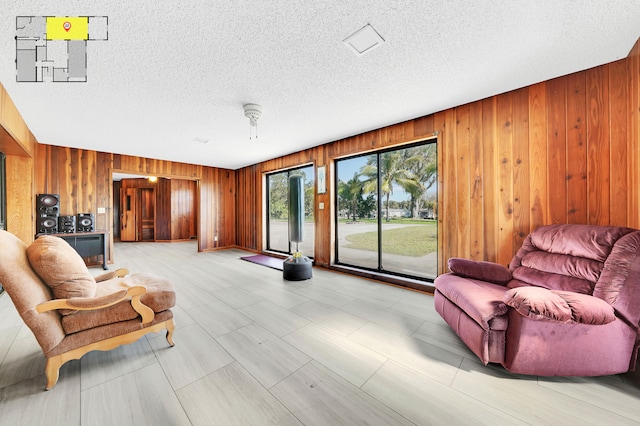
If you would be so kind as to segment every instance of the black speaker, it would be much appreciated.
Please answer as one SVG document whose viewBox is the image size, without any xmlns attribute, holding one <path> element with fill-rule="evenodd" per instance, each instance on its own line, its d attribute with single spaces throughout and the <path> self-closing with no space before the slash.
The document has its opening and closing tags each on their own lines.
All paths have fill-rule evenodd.
<svg viewBox="0 0 640 426">
<path fill-rule="evenodd" d="M 77 216 L 76 226 L 77 232 L 93 232 L 95 229 L 95 221 L 93 213 L 78 213 Z"/>
<path fill-rule="evenodd" d="M 46 214 L 47 215 L 52 215 L 59 216 L 59 194 L 38 194 L 36 197 L 36 201 L 37 211 L 38 215 Z"/>
<path fill-rule="evenodd" d="M 298 243 L 303 241 L 304 227 L 304 186 L 303 177 L 299 175 L 292 175 L 289 179 L 289 208 L 288 213 L 289 235 L 289 241 Z"/>
<path fill-rule="evenodd" d="M 58 219 L 58 232 L 61 233 L 74 233 L 75 231 L 75 216 L 59 216 Z"/>
<path fill-rule="evenodd" d="M 37 217 L 37 234 L 52 234 L 58 232 L 58 215 L 39 214 Z"/>
</svg>

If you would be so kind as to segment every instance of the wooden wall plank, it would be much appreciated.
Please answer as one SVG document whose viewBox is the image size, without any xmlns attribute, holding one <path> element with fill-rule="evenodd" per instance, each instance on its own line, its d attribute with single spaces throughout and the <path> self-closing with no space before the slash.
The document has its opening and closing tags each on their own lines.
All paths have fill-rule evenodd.
<svg viewBox="0 0 640 426">
<path fill-rule="evenodd" d="M 33 241 L 35 233 L 35 199 L 33 185 L 33 177 L 34 163 L 31 157 L 6 155 L 6 195 L 7 221 L 6 226 L 7 230 L 15 235 L 27 244 Z"/>
<path fill-rule="evenodd" d="M 456 255 L 453 253 L 458 253 L 458 239 L 460 235 L 457 231 L 458 220 L 457 199 L 457 192 L 446 189 L 450 187 L 457 188 L 459 184 L 456 170 L 457 158 L 455 133 L 455 109 L 450 109 L 443 113 L 442 143 L 441 147 L 443 150 L 443 169 L 438 172 L 443 174 L 443 185 L 446 185 L 445 192 L 439 204 L 441 208 L 438 213 L 439 217 L 443 217 L 443 232 L 441 237 L 443 254 L 446 259 Z M 460 257 L 465 257 L 465 253 L 460 253 Z"/>
<path fill-rule="evenodd" d="M 567 89 L 566 93 L 567 113 L 567 197 L 568 223 L 587 224 L 587 158 L 586 125 L 587 110 L 586 105 L 586 74 L 582 72 L 567 76 Z"/>
<path fill-rule="evenodd" d="M 437 248 L 438 252 L 437 256 L 438 270 L 448 271 L 447 262 L 448 258 L 445 251 L 444 242 L 445 228 L 444 213 L 446 209 L 444 205 L 445 195 L 445 156 L 447 150 L 446 145 L 442 142 L 444 138 L 445 118 L 445 114 L 437 112 L 434 116 L 434 126 L 438 135 L 437 144 L 437 161 L 438 173 L 437 180 L 438 182 L 437 187 L 438 199 L 436 209 L 437 215 L 438 237 Z"/>
<path fill-rule="evenodd" d="M 469 105 L 463 105 L 455 109 L 455 159 L 451 168 L 456 175 L 457 188 L 456 195 L 456 204 L 458 236 L 455 251 L 463 254 L 463 257 L 468 258 L 471 256 L 471 243 L 470 239 L 471 225 L 470 216 L 474 214 L 471 210 L 471 189 L 470 167 L 469 160 L 470 156 Z"/>
<path fill-rule="evenodd" d="M 610 149 L 610 180 L 611 184 L 610 197 L 610 217 L 608 224 L 623 226 L 628 223 L 627 195 L 629 186 L 627 168 L 623 166 L 627 163 L 629 154 L 627 151 L 629 134 L 628 130 L 629 124 L 628 106 L 629 96 L 628 77 L 628 64 L 625 60 L 613 62 L 609 66 L 609 80 L 608 78 L 610 129 L 609 141 Z"/>
<path fill-rule="evenodd" d="M 499 163 L 498 156 L 499 152 L 497 144 L 497 97 L 492 97 L 482 101 L 483 120 L 482 125 L 483 167 L 483 217 L 484 239 L 484 260 L 492 261 L 496 261 L 499 246 L 498 239 L 498 216 L 497 212 L 498 200 L 498 177 Z"/>
<path fill-rule="evenodd" d="M 90 203 L 85 204 L 79 213 L 94 213 L 95 225 L 96 229 L 112 229 L 114 222 L 113 215 L 120 213 L 114 211 L 114 204 L 113 202 L 115 193 L 119 196 L 119 191 L 115 191 L 112 182 L 112 174 L 111 170 L 113 154 L 98 152 L 96 156 L 96 188 L 94 196 L 95 207 Z M 119 236 L 119 232 L 114 231 L 113 234 Z M 98 209 L 104 209 L 104 213 L 98 211 Z"/>
<path fill-rule="evenodd" d="M 469 141 L 470 145 L 469 158 L 470 206 L 470 228 L 469 232 L 470 240 L 470 249 L 469 258 L 476 260 L 485 260 L 484 235 L 485 231 L 484 227 L 483 200 L 484 191 L 483 182 L 484 171 L 483 166 L 483 142 L 482 138 L 483 122 L 483 107 L 481 102 L 476 102 L 469 105 Z"/>
<path fill-rule="evenodd" d="M 567 223 L 567 164 L 567 143 L 566 86 L 567 82 L 566 78 L 555 78 L 546 84 L 547 92 L 546 98 L 547 104 L 547 140 L 548 158 L 547 177 L 548 181 L 549 219 L 550 223 L 556 224 Z"/>
<path fill-rule="evenodd" d="M 544 83 L 540 83 L 529 87 L 529 158 L 530 166 L 530 218 L 531 226 L 535 228 L 540 225 L 549 224 L 547 211 L 548 207 L 547 164 L 547 143 L 546 139 L 547 131 L 546 108 L 546 87 Z"/>
<path fill-rule="evenodd" d="M 522 246 L 522 243 L 532 229 L 531 227 L 529 210 L 530 202 L 530 171 L 529 148 L 529 106 L 528 102 L 529 92 L 527 88 L 518 90 L 513 93 L 512 104 L 513 117 L 512 121 L 513 133 L 513 220 L 514 224 L 513 237 L 513 248 L 514 250 Z"/>
<path fill-rule="evenodd" d="M 594 68 L 586 71 L 587 102 L 588 108 L 587 135 L 587 146 L 588 206 L 588 224 L 605 225 L 610 222 L 610 154 L 608 97 L 609 93 L 608 66 Z"/>
<path fill-rule="evenodd" d="M 499 190 L 497 211 L 498 225 L 498 239 L 499 247 L 496 261 L 501 264 L 508 264 L 513 256 L 514 249 L 513 244 L 514 227 L 513 214 L 513 122 L 512 100 L 513 92 L 497 96 L 496 110 L 498 130 L 497 129 L 498 169 L 498 190 Z"/>
<path fill-rule="evenodd" d="M 629 120 L 628 157 L 627 166 L 628 180 L 629 184 L 628 189 L 628 226 L 636 228 L 640 228 L 640 38 L 632 49 L 628 59 L 629 80 Z"/>
</svg>

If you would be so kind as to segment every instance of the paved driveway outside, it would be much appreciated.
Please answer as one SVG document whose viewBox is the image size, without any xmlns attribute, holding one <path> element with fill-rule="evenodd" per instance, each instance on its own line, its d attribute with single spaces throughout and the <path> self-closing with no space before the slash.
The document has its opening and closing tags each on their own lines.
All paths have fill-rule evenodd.
<svg viewBox="0 0 640 426">
<path fill-rule="evenodd" d="M 340 223 L 338 231 L 338 254 L 340 262 L 371 268 L 377 268 L 377 253 L 372 251 L 345 247 L 350 243 L 345 239 L 349 235 L 377 231 L 377 224 L 355 222 L 357 223 Z M 383 254 L 383 268 L 389 271 L 422 277 L 435 278 L 437 271 L 437 252 L 433 252 L 423 256 L 416 257 L 393 254 Z M 284 221 L 271 221 L 271 247 L 285 251 L 288 246 L 288 223 Z M 299 245 L 304 255 L 313 255 L 314 239 L 314 225 L 306 222 L 304 232 L 304 241 Z M 383 224 L 383 230 L 408 227 L 425 226 L 417 224 Z"/>
</svg>

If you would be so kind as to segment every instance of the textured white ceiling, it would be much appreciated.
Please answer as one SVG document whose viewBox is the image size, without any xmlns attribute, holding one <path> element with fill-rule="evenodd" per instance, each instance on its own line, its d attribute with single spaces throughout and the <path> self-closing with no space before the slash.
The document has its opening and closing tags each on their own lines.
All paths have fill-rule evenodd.
<svg viewBox="0 0 640 426">
<path fill-rule="evenodd" d="M 583 1 L 577 0 L 434 1 L 346 0 L 213 1 L 205 0 L 175 2 L 137 1 L 2 0 L 0 32 L 0 79 L 40 143 L 74 147 L 234 169 L 391 124 L 410 119 L 626 57 L 640 35 L 640 3 L 636 0 Z M 17 83 L 15 64 L 15 18 L 23 16 L 108 16 L 108 41 L 88 42 L 87 83 Z M 369 22 L 387 42 L 361 57 L 356 56 L 341 41 Z M 249 140 L 249 122 L 241 109 L 244 103 L 259 103 L 264 111 L 258 125 L 258 139 Z M 193 142 L 194 138 L 210 139 L 208 144 Z"/>
</svg>

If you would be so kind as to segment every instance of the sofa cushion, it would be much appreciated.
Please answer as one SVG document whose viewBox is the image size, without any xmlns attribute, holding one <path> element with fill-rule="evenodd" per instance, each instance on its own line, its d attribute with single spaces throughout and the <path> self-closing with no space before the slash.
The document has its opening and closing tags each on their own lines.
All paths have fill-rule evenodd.
<svg viewBox="0 0 640 426">
<path fill-rule="evenodd" d="M 507 284 L 512 278 L 511 274 L 507 268 L 499 264 L 483 261 L 476 261 L 460 258 L 450 258 L 448 262 L 449 269 L 455 274 L 462 277 L 471 278 L 498 284 Z"/>
<path fill-rule="evenodd" d="M 533 287 L 519 287 L 511 289 L 504 293 L 503 301 L 507 305 L 512 307 L 523 316 L 538 320 L 550 320 L 560 322 L 569 322 L 573 319 L 571 309 L 565 300 L 558 295 L 544 288 L 531 286 Z"/>
<path fill-rule="evenodd" d="M 557 254 L 540 251 L 535 251 L 529 253 L 524 256 L 521 262 L 522 266 L 538 270 L 570 277 L 573 277 L 588 281 L 595 284 L 601 273 L 603 266 L 603 262 L 569 255 Z"/>
<path fill-rule="evenodd" d="M 38 238 L 27 247 L 27 255 L 31 266 L 41 279 L 51 288 L 56 299 L 65 299 L 73 297 L 94 297 L 96 293 L 96 283 L 79 254 L 64 240 L 57 237 L 44 235 Z M 74 312 L 75 311 L 61 310 L 62 315 Z"/>
<path fill-rule="evenodd" d="M 546 225 L 535 229 L 529 236 L 531 244 L 541 251 L 578 257 L 604 262 L 607 258 L 617 240 L 626 234 L 633 231 L 633 229 L 621 227 L 568 224 Z"/>
<path fill-rule="evenodd" d="M 116 293 L 133 286 L 144 286 L 148 291 L 140 297 L 140 301 L 157 313 L 167 310 L 175 305 L 175 292 L 171 283 L 168 279 L 163 278 L 147 273 L 138 273 L 122 278 L 116 278 L 99 283 L 97 287 L 96 298 L 101 298 Z M 96 327 L 134 319 L 140 315 L 132 307 L 129 299 L 103 309 L 87 311 L 79 311 L 75 314 L 62 317 L 62 324 L 66 333 L 70 334 Z"/>
<path fill-rule="evenodd" d="M 546 288 L 552 290 L 563 290 L 577 292 L 585 294 L 591 294 L 596 283 L 583 279 L 565 275 L 552 273 L 522 266 L 517 268 L 512 272 L 514 280 L 519 282 L 510 282 L 508 287 L 514 287 L 519 286 L 523 283 L 528 286 L 536 286 Z"/>
</svg>

